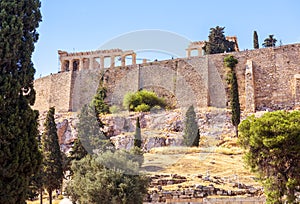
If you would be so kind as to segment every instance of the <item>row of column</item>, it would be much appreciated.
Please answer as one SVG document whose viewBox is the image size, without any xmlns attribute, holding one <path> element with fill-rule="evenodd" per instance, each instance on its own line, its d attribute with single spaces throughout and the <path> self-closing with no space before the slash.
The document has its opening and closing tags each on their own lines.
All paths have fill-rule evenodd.
<svg viewBox="0 0 300 204">
<path fill-rule="evenodd" d="M 90 69 L 95 68 L 94 65 L 95 58 L 96 59 L 100 59 L 100 68 L 104 68 L 104 59 L 108 57 L 101 56 L 99 57 L 80 58 L 75 58 L 75 57 L 72 59 L 61 60 L 61 71 L 80 70 L 84 69 L 84 61 L 88 59 L 89 63 L 88 67 L 86 67 L 86 69 Z M 133 54 L 125 55 L 121 56 L 121 66 L 126 66 L 126 57 L 131 55 L 132 57 L 132 64 L 135 65 L 136 63 L 136 55 L 134 52 Z M 117 55 L 115 56 L 110 56 L 110 66 L 108 67 L 114 67 L 115 65 L 115 57 L 119 57 Z"/>
</svg>

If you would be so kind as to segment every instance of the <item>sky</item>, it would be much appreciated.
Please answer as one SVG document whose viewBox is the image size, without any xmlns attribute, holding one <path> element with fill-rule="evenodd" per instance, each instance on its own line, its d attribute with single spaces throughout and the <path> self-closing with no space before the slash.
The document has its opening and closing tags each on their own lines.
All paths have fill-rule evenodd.
<svg viewBox="0 0 300 204">
<path fill-rule="evenodd" d="M 284 44 L 300 43 L 300 0 L 294 0 L 276 1 L 272 0 L 252 0 L 248 1 L 234 0 L 213 0 L 209 1 L 195 0 L 153 0 L 149 1 L 143 0 L 129 0 L 125 1 L 119 0 L 41 0 L 42 21 L 38 29 L 39 40 L 36 44 L 32 59 L 35 66 L 36 72 L 35 78 L 59 72 L 59 61 L 57 51 L 62 50 L 69 52 L 75 52 L 96 50 L 101 48 L 117 38 L 136 31 L 153 30 L 167 32 L 180 36 L 191 41 L 198 41 L 207 40 L 210 28 L 218 26 L 225 27 L 224 31 L 225 36 L 237 36 L 240 50 L 253 49 L 253 33 L 255 29 L 258 34 L 260 47 L 264 40 L 268 35 L 273 34 L 276 39 Z M 175 39 L 174 44 L 178 43 Z"/>
</svg>

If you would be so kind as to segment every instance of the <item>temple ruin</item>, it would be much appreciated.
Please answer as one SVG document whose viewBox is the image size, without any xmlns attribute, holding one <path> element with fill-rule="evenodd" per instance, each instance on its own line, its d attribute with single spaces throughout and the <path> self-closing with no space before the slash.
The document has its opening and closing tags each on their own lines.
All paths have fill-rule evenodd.
<svg viewBox="0 0 300 204">
<path fill-rule="evenodd" d="M 126 57 L 130 55 L 132 60 L 131 64 L 134 65 L 136 64 L 136 54 L 133 50 L 124 51 L 120 49 L 111 49 L 109 50 L 100 50 L 83 52 L 69 53 L 65 51 L 59 50 L 58 51 L 59 58 L 60 62 L 60 70 L 61 72 L 70 71 L 78 71 L 86 69 L 101 69 L 105 68 L 114 67 L 116 63 L 116 60 L 121 61 L 121 66 L 125 66 L 126 64 Z M 107 59 L 108 63 L 104 64 Z"/>
</svg>

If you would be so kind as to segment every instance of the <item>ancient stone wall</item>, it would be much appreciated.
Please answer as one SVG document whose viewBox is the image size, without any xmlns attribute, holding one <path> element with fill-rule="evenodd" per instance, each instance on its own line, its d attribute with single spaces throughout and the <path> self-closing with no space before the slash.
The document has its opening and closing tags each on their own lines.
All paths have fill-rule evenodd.
<svg viewBox="0 0 300 204">
<path fill-rule="evenodd" d="M 195 104 L 199 107 L 205 107 L 209 106 L 218 107 L 226 107 L 228 104 L 228 86 L 226 82 L 226 72 L 224 66 L 223 59 L 228 53 L 218 54 L 146 63 L 134 65 L 105 68 L 72 71 L 55 74 L 35 80 L 35 88 L 37 92 L 37 98 L 34 108 L 41 110 L 46 110 L 51 106 L 56 106 L 57 110 L 66 111 L 70 110 L 74 111 L 78 111 L 82 105 L 89 102 L 96 90 L 103 72 L 104 85 L 108 88 L 109 94 L 107 100 L 110 104 L 122 105 L 123 95 L 130 91 L 134 92 L 143 88 L 150 89 L 166 95 L 174 96 L 178 107 L 187 106 L 191 104 Z M 229 53 L 238 59 L 238 63 L 236 69 L 238 81 L 241 108 L 250 111 L 266 109 L 290 109 L 299 106 L 300 102 L 300 44 L 294 44 L 271 48 L 267 48 Z"/>
<path fill-rule="evenodd" d="M 273 109 L 288 109 L 295 108 L 299 102 L 296 95 L 297 92 L 300 88 L 297 84 L 297 76 L 300 72 L 300 44 L 294 44 L 271 48 L 265 48 L 254 50 L 249 50 L 238 52 L 229 53 L 239 60 L 236 69 L 238 81 L 240 102 L 242 109 L 248 108 L 253 110 L 254 106 L 256 110 Z M 217 70 L 226 90 L 227 85 L 225 80 L 226 76 L 223 60 L 228 53 L 219 54 L 209 55 L 208 59 L 209 63 L 209 69 L 210 71 L 214 66 Z M 210 95 L 214 94 L 214 92 L 210 91 Z M 252 100 L 254 104 L 248 104 Z M 209 88 L 211 85 L 210 81 Z"/>
<path fill-rule="evenodd" d="M 70 109 L 71 94 L 72 80 L 72 72 L 64 72 L 62 73 L 52 74 L 48 76 L 35 80 L 34 85 L 34 87 L 36 91 L 36 100 L 34 105 L 33 108 L 43 112 L 43 111 L 47 111 L 50 107 L 54 106 L 56 109 L 56 111 L 62 112 L 69 111 Z"/>
</svg>

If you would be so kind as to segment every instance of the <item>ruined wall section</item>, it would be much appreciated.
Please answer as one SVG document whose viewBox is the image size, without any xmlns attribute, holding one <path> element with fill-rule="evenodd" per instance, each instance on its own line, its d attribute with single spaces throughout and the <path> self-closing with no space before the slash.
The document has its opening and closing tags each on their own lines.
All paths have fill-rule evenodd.
<svg viewBox="0 0 300 204">
<path fill-rule="evenodd" d="M 72 79 L 72 72 L 66 72 L 62 73 L 52 74 L 51 75 L 38 79 L 34 81 L 34 85 L 36 92 L 36 101 L 33 107 L 35 109 L 42 111 L 47 111 L 50 107 L 54 106 L 56 110 L 57 111 L 61 112 L 65 112 L 70 110 L 71 89 Z"/>
<path fill-rule="evenodd" d="M 90 104 L 91 101 L 95 95 L 99 86 L 99 84 L 101 77 L 103 73 L 101 69 L 87 69 L 79 71 L 73 72 L 73 76 L 72 85 L 70 105 L 72 111 L 75 112 L 80 111 L 83 105 L 88 104 Z"/>
<path fill-rule="evenodd" d="M 139 66 L 141 65 L 129 65 L 131 66 L 120 67 L 122 66 L 106 69 L 103 78 L 103 82 L 104 86 L 108 89 L 107 94 L 108 94 L 106 99 L 109 104 L 111 105 L 115 105 L 122 106 L 123 99 L 124 95 L 128 92 L 135 92 L 139 90 Z"/>
<path fill-rule="evenodd" d="M 146 89 L 155 91 L 158 95 L 162 96 L 166 95 L 176 97 L 170 101 L 175 101 L 175 107 L 186 107 L 192 105 L 202 107 L 206 107 L 208 103 L 207 98 L 208 92 L 207 83 L 208 79 L 207 75 L 208 69 L 205 56 L 200 58 L 167 60 L 123 67 L 116 67 L 107 70 L 104 75 L 104 84 L 108 89 L 108 101 L 113 105 L 121 105 L 123 100 L 124 95 L 128 92 L 134 92 L 141 89 Z"/>
<path fill-rule="evenodd" d="M 295 75 L 300 73 L 300 44 L 294 44 L 271 48 L 265 48 L 253 50 L 248 50 L 240 52 L 235 52 L 224 54 L 209 55 L 209 61 L 213 63 L 216 67 L 225 87 L 227 87 L 226 80 L 226 75 L 223 60 L 226 55 L 230 54 L 239 60 L 236 69 L 238 81 L 241 107 L 244 110 L 246 106 L 246 97 L 247 95 L 245 91 L 247 86 L 251 86 L 251 83 L 254 84 L 255 105 L 257 110 L 262 110 L 269 108 L 274 110 L 279 109 L 289 109 L 294 108 L 297 103 L 295 95 L 295 90 L 300 89 L 296 84 Z M 247 59 L 252 61 L 252 71 L 254 83 L 245 81 L 247 63 Z M 228 88 L 227 90 L 227 97 L 228 95 Z"/>
<path fill-rule="evenodd" d="M 50 92 L 51 82 L 51 75 L 44 77 L 35 80 L 34 83 L 34 88 L 36 92 L 36 97 L 34 106 L 31 108 L 38 110 L 42 111 L 41 110 L 45 111 L 45 110 L 49 109 Z"/>
</svg>

